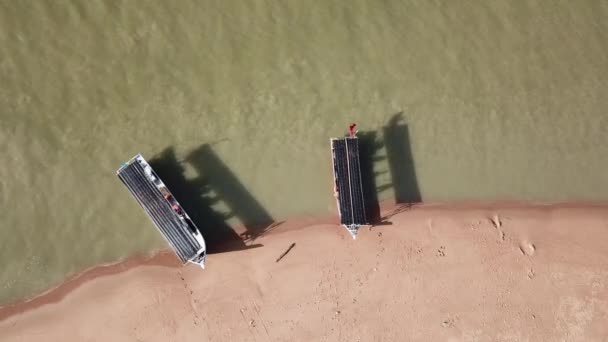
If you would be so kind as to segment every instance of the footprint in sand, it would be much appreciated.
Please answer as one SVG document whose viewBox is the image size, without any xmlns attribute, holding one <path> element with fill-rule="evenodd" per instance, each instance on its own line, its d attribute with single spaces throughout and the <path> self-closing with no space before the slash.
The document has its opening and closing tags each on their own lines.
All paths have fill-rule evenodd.
<svg viewBox="0 0 608 342">
<path fill-rule="evenodd" d="M 519 247 L 520 251 L 523 255 L 531 256 L 535 254 L 536 247 L 535 246 L 535 245 L 529 242 L 525 241 L 521 242 Z"/>
<path fill-rule="evenodd" d="M 502 222 L 502 221 L 498 215 L 499 214 L 494 214 L 492 217 L 488 218 L 488 219 L 494 228 L 498 230 L 500 240 L 503 241 L 505 240 L 505 233 L 501 228 L 503 223 Z"/>
<path fill-rule="evenodd" d="M 498 215 L 496 214 L 492 216 L 494 217 L 489 218 L 494 227 L 497 229 L 501 228 L 502 224 L 502 223 Z"/>
</svg>

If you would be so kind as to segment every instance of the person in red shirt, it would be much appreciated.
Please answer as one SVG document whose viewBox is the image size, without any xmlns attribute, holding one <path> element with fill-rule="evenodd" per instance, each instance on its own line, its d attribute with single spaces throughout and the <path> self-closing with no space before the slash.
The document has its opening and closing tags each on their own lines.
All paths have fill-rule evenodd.
<svg viewBox="0 0 608 342">
<path fill-rule="evenodd" d="M 352 139 L 355 135 L 355 129 L 356 125 L 357 124 L 353 123 L 349 126 L 349 134 Z"/>
</svg>

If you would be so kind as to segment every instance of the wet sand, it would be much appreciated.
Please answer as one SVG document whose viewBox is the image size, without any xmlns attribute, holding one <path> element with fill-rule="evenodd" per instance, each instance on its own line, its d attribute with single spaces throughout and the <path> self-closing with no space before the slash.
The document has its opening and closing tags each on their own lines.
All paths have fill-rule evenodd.
<svg viewBox="0 0 608 342">
<path fill-rule="evenodd" d="M 384 225 L 362 229 L 356 241 L 352 240 L 345 230 L 328 221 L 290 220 L 254 241 L 264 247 L 210 255 L 207 270 L 178 266 L 175 257 L 165 252 L 151 258 L 138 257 L 117 265 L 95 268 L 32 300 L 0 308 L 0 341 L 27 341 L 42 338 L 51 341 L 296 341 L 402 341 L 603 341 L 608 334 L 608 209 L 608 204 L 523 206 L 519 204 L 481 205 L 394 207 L 382 212 L 387 218 Z M 278 262 L 275 261 L 293 242 L 296 246 Z"/>
</svg>

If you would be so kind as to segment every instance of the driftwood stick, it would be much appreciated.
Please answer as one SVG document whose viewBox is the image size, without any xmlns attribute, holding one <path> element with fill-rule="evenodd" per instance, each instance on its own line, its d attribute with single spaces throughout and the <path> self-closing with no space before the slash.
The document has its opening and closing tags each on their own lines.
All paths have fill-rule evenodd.
<svg viewBox="0 0 608 342">
<path fill-rule="evenodd" d="M 286 255 L 290 252 L 292 248 L 296 245 L 294 241 L 287 249 L 287 250 L 282 253 L 276 260 L 277 263 Z"/>
</svg>

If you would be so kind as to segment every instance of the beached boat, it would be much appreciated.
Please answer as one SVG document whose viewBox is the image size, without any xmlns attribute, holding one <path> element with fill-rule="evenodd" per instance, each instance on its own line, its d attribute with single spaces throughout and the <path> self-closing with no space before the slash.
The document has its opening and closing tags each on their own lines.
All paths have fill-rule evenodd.
<svg viewBox="0 0 608 342">
<path fill-rule="evenodd" d="M 333 138 L 330 140 L 333 164 L 334 184 L 334 195 L 337 201 L 337 205 L 341 223 L 348 231 L 355 238 L 360 227 L 368 224 L 366 213 L 359 159 L 359 141 L 354 130 L 356 125 L 351 124 L 349 136 L 340 138 Z"/>
<path fill-rule="evenodd" d="M 117 172 L 118 177 L 126 186 L 176 253 L 182 263 L 194 263 L 204 268 L 206 253 L 205 240 L 197 227 L 166 186 L 143 157 L 139 154 L 120 167 Z"/>
</svg>

